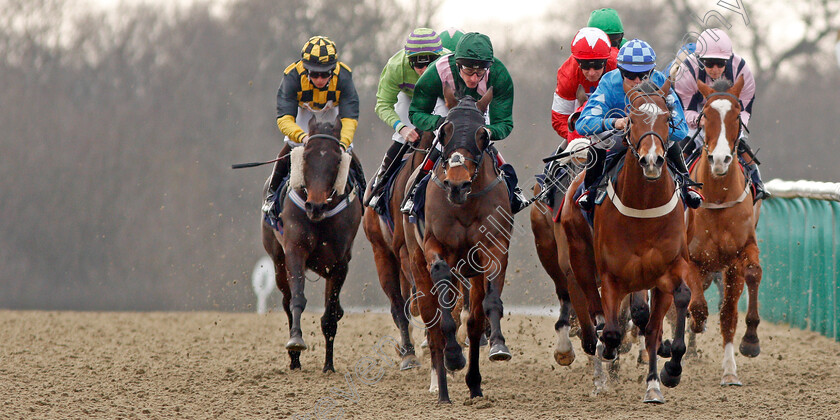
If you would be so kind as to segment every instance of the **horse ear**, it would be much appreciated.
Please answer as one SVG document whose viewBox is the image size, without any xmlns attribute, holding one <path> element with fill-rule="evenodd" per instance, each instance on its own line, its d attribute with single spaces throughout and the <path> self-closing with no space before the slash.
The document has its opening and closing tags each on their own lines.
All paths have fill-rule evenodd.
<svg viewBox="0 0 840 420">
<path fill-rule="evenodd" d="M 588 99 L 585 89 L 582 85 L 579 84 L 576 93 L 576 98 L 579 103 L 582 104 L 586 103 Z"/>
<path fill-rule="evenodd" d="M 341 131 L 342 127 L 342 123 L 340 117 L 336 116 L 333 133 L 336 138 L 340 138 Z"/>
<path fill-rule="evenodd" d="M 308 127 L 308 131 L 309 133 L 313 133 L 314 132 L 316 128 L 317 120 L 314 114 L 313 114 L 309 121 L 307 125 Z"/>
<path fill-rule="evenodd" d="M 485 113 L 493 97 L 493 88 L 492 85 L 476 104 L 477 108 L 483 113 Z"/>
<path fill-rule="evenodd" d="M 732 87 L 728 90 L 728 94 L 729 92 L 737 97 L 741 95 L 740 94 L 745 83 L 744 76 L 743 74 L 738 77 L 738 79 Z"/>
<path fill-rule="evenodd" d="M 671 88 L 671 79 L 667 78 L 665 82 L 660 89 L 661 93 L 663 96 L 667 96 L 670 92 Z"/>
<path fill-rule="evenodd" d="M 697 86 L 699 91 L 704 97 L 708 97 L 712 92 L 713 94 L 713 89 L 706 84 L 700 80 L 697 80 Z"/>
<path fill-rule="evenodd" d="M 456 106 L 458 102 L 455 96 L 454 88 L 448 83 L 446 83 L 443 90 L 446 109 L 450 109 Z"/>
</svg>

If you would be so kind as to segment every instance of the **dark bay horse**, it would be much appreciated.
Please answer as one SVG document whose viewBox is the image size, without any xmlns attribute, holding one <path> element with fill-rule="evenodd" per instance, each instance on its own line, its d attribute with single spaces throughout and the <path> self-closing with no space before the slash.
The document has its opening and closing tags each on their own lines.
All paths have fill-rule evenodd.
<svg viewBox="0 0 840 420">
<path fill-rule="evenodd" d="M 660 387 L 660 376 L 657 372 L 657 351 L 661 344 L 663 320 L 672 300 L 677 308 L 677 322 L 671 360 L 665 363 L 661 376 L 662 384 L 671 387 L 678 385 L 682 373 L 681 360 L 685 352 L 685 320 L 691 294 L 686 282 L 697 281 L 695 267 L 690 263 L 683 210 L 675 183 L 665 168 L 670 113 L 665 98 L 670 89 L 670 80 L 660 88 L 648 79 L 635 87 L 625 81 L 624 88 L 629 100 L 630 128 L 624 141 L 627 147 L 624 157 L 624 165 L 614 185 L 609 182 L 607 197 L 595 210 L 592 235 L 577 206 L 566 206 L 561 215 L 561 221 L 569 242 L 570 259 L 575 277 L 581 284 L 590 303 L 601 298 L 606 324 L 600 338 L 604 346 L 598 353 L 604 360 L 614 359 L 622 336 L 618 315 L 622 299 L 631 293 L 631 308 L 642 307 L 636 298 L 639 291 L 651 290 L 651 310 L 647 320 L 640 323 L 638 313 L 633 314 L 634 324 L 644 327 L 645 342 L 649 360 L 645 402 L 665 402 Z M 594 281 L 600 276 L 601 284 L 600 298 Z M 566 197 L 567 202 L 571 202 L 573 193 L 571 188 Z M 705 314 L 699 310 L 696 315 L 705 321 Z M 588 334 L 582 337 L 585 343 L 593 338 Z M 581 326 L 590 319 L 581 315 Z M 574 185 L 582 181 L 579 176 Z"/>
<path fill-rule="evenodd" d="M 319 121 L 321 114 L 317 114 L 309 123 L 309 139 L 305 146 L 296 148 L 290 153 L 291 163 L 289 194 L 282 208 L 283 230 L 274 230 L 264 219 L 262 223 L 262 238 L 264 247 L 275 264 L 276 282 L 283 295 L 282 303 L 290 324 L 290 339 L 285 346 L 291 359 L 290 369 L 300 369 L 300 352 L 308 348 L 302 337 L 301 316 L 307 301 L 304 295 L 305 270 L 311 270 L 325 279 L 325 312 L 321 319 L 326 351 L 323 372 L 334 371 L 333 352 L 337 324 L 344 314 L 338 297 L 348 271 L 352 245 L 361 220 L 363 204 L 357 196 L 362 191 L 355 191 L 348 181 L 348 173 L 353 155 L 342 150 L 339 141 L 341 126 L 339 121 Z"/>
<path fill-rule="evenodd" d="M 746 176 L 740 165 L 733 165 L 737 160 L 737 146 L 741 126 L 740 113 L 742 108 L 738 98 L 745 81 L 741 75 L 734 85 L 726 79 L 717 80 L 711 87 L 698 80 L 698 89 L 706 99 L 702 113 L 705 117 L 705 136 L 701 157 L 691 171 L 692 178 L 703 183 L 702 192 L 706 199 L 703 205 L 694 211 L 689 230 L 689 253 L 700 270 L 702 289 L 692 290 L 692 294 L 702 296 L 702 291 L 710 286 L 714 272 L 722 272 L 722 297 L 720 315 L 724 351 L 722 385 L 742 385 L 736 373 L 735 353 L 733 342 L 738 320 L 738 301 L 746 283 L 749 294 L 749 304 L 746 319 L 747 330 L 740 344 L 740 352 L 747 357 L 756 357 L 760 352 L 757 328 L 760 321 L 758 310 L 758 289 L 762 275 L 755 229 L 758 221 L 760 202 L 753 202 Z"/>
<path fill-rule="evenodd" d="M 426 188 L 425 223 L 422 238 L 416 226 L 405 231 L 412 273 L 416 283 L 421 316 L 428 330 L 431 361 L 437 377 L 439 403 L 450 403 L 445 371 L 461 370 L 466 364 L 461 348 L 456 339 L 456 325 L 450 310 L 458 299 L 460 290 L 469 290 L 470 313 L 467 323 L 469 343 L 469 366 L 465 379 L 472 397 L 482 396 L 478 357 L 482 334 L 485 330 L 485 320 L 489 317 L 491 328 L 489 356 L 491 360 L 509 360 L 511 356 L 500 329 L 503 308 L 501 298 L 507 264 L 507 251 L 513 226 L 507 189 L 502 174 L 494 169 L 494 158 L 485 159 L 489 154 L 490 140 L 484 128 L 484 113 L 492 98 L 492 88 L 478 102 L 465 95 L 450 112 L 440 131 L 443 152 Z"/>
</svg>

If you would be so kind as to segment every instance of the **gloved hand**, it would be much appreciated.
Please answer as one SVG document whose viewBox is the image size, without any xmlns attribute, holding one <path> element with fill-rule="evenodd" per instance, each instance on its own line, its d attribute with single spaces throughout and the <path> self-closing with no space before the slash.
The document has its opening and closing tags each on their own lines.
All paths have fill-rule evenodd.
<svg viewBox="0 0 840 420">
<path fill-rule="evenodd" d="M 412 144 L 416 143 L 419 139 L 419 135 L 415 129 L 408 126 L 405 126 L 399 130 L 399 134 L 408 142 Z"/>
</svg>

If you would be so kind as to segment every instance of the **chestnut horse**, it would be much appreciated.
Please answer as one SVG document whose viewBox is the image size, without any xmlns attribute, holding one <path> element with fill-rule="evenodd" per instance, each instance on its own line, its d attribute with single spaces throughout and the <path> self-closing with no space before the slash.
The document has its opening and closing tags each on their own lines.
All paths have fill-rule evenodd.
<svg viewBox="0 0 840 420">
<path fill-rule="evenodd" d="M 362 217 L 362 204 L 355 189 L 348 181 L 348 173 L 353 156 L 341 148 L 339 141 L 341 126 L 340 121 L 328 122 L 318 121 L 322 114 L 316 114 L 309 124 L 309 140 L 304 146 L 293 149 L 290 154 L 291 166 L 288 195 L 282 209 L 283 230 L 274 230 L 264 219 L 262 223 L 262 241 L 265 249 L 274 262 L 277 285 L 283 294 L 282 304 L 290 323 L 290 338 L 285 346 L 291 359 L 290 369 L 300 369 L 300 352 L 308 348 L 302 337 L 301 316 L 307 301 L 304 295 L 305 270 L 310 269 L 325 279 L 325 312 L 321 319 L 326 351 L 323 372 L 334 371 L 333 352 L 337 324 L 344 314 L 338 298 L 347 274 L 352 245 Z"/>
<path fill-rule="evenodd" d="M 665 363 L 661 376 L 662 384 L 671 387 L 678 385 L 682 373 L 681 360 L 685 352 L 685 320 L 691 293 L 686 282 L 696 281 L 696 268 L 690 263 L 686 235 L 686 227 L 679 194 L 674 181 L 664 166 L 669 134 L 670 113 L 665 98 L 670 90 L 670 79 L 660 89 L 649 79 L 634 87 L 625 81 L 624 88 L 629 100 L 629 131 L 624 141 L 627 147 L 624 157 L 624 164 L 615 183 L 609 182 L 607 197 L 594 211 L 594 226 L 591 232 L 577 206 L 565 206 L 561 214 L 561 222 L 569 242 L 570 259 L 575 277 L 581 284 L 590 302 L 598 301 L 599 295 L 595 282 L 596 272 L 601 281 L 601 298 L 606 324 L 601 335 L 603 348 L 599 347 L 599 356 L 606 360 L 614 359 L 622 337 L 618 314 L 622 299 L 631 293 L 631 309 L 643 306 L 637 297 L 639 291 L 651 290 L 651 311 L 646 323 L 637 322 L 637 313 L 633 314 L 635 325 L 644 326 L 645 343 L 649 360 L 646 392 L 643 401 L 663 403 L 656 358 L 662 335 L 663 320 L 673 300 L 678 311 L 671 360 Z M 580 316 L 581 326 L 592 321 L 588 317 Z M 566 195 L 567 202 L 572 202 L 573 188 Z M 591 335 L 581 335 L 585 343 L 593 339 Z M 706 319 L 699 307 L 696 316 Z M 580 175 L 573 186 L 583 181 Z"/>
<path fill-rule="evenodd" d="M 419 142 L 403 166 L 395 176 L 393 183 L 393 190 L 388 207 L 393 223 L 393 229 L 371 208 L 366 208 L 363 218 L 363 228 L 368 239 L 371 243 L 380 285 L 391 303 L 391 315 L 400 332 L 401 342 L 399 352 L 401 357 L 400 370 L 405 370 L 420 366 L 411 337 L 410 330 L 411 315 L 405 302 L 410 302 L 411 290 L 414 282 L 410 272 L 410 263 L 405 241 L 403 218 L 400 209 L 405 193 L 405 188 L 410 175 L 425 160 L 425 151 L 430 148 L 434 135 L 430 132 L 423 132 Z"/>
<path fill-rule="evenodd" d="M 699 80 L 696 84 L 706 100 L 702 113 L 705 117 L 705 137 L 701 156 L 691 172 L 692 177 L 703 184 L 702 191 L 706 199 L 703 205 L 695 210 L 689 232 L 689 250 L 692 260 L 698 265 L 703 283 L 701 290 L 691 290 L 694 296 L 702 296 L 702 291 L 710 286 L 714 273 L 722 272 L 722 297 L 720 317 L 724 351 L 722 385 L 742 385 L 737 375 L 733 341 L 738 321 L 738 301 L 746 284 L 748 288 L 749 304 L 746 319 L 747 330 L 740 344 L 740 352 L 747 357 L 756 357 L 760 352 L 757 328 L 760 321 L 758 310 L 758 289 L 762 276 L 755 230 L 758 220 L 760 201 L 754 204 L 747 179 L 741 167 L 732 165 L 736 161 L 741 122 L 740 115 L 742 108 L 738 98 L 745 81 L 741 75 L 734 85 L 726 79 L 717 80 L 711 87 Z"/>
<path fill-rule="evenodd" d="M 438 134 L 443 152 L 426 188 L 425 221 L 422 237 L 417 226 L 405 231 L 412 272 L 416 283 L 421 316 L 428 330 L 432 365 L 437 377 L 439 403 L 450 403 L 445 370 L 453 371 L 462 369 L 465 364 L 462 350 L 456 339 L 456 325 L 450 310 L 454 306 L 461 288 L 451 280 L 455 274 L 463 288 L 469 290 L 470 314 L 467 323 L 469 343 L 469 366 L 465 378 L 471 398 L 482 396 L 478 356 L 486 317 L 490 319 L 491 328 L 489 356 L 491 360 L 509 360 L 511 355 L 505 344 L 500 325 L 503 309 L 501 298 L 507 264 L 507 251 L 513 227 L 507 189 L 502 174 L 494 169 L 493 157 L 486 159 L 490 141 L 485 129 L 484 113 L 492 98 L 492 88 L 477 102 L 470 96 L 462 97 L 457 106 L 451 109 Z"/>
</svg>

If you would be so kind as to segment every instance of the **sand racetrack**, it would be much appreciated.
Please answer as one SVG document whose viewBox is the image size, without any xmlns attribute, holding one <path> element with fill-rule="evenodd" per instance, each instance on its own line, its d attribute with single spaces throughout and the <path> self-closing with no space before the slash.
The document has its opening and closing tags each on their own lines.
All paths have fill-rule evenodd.
<svg viewBox="0 0 840 420">
<path fill-rule="evenodd" d="M 573 339 L 578 357 L 571 367 L 561 367 L 553 362 L 554 318 L 513 314 L 502 320 L 513 359 L 505 363 L 490 363 L 482 350 L 483 399 L 469 401 L 463 370 L 449 381 L 453 404 L 440 406 L 429 392 L 428 360 L 418 348 L 423 367 L 402 373 L 393 365 L 385 366 L 379 377 L 354 374 L 354 367 L 377 358 L 374 347 L 383 337 L 398 335 L 389 315 L 349 313 L 340 323 L 336 343 L 336 374 L 322 374 L 324 350 L 318 313 L 305 313 L 302 326 L 309 350 L 302 355 L 303 371 L 289 372 L 289 359 L 283 347 L 289 335 L 285 316 L 275 313 L 267 315 L 222 313 L 111 313 L 0 311 L 0 390 L 0 418 L 27 419 L 63 418 L 240 419 L 314 418 L 320 406 L 322 418 L 443 418 L 448 419 L 613 418 L 775 418 L 840 418 L 840 344 L 814 333 L 762 322 L 759 331 L 763 352 L 755 360 L 737 355 L 738 371 L 744 387 L 719 387 L 722 351 L 716 316 L 710 317 L 709 330 L 698 338 L 700 355 L 685 362 L 681 385 L 673 389 L 663 387 L 666 405 L 646 405 L 641 402 L 646 367 L 635 364 L 637 345 L 623 358 L 619 377 L 606 395 L 592 396 L 592 377 L 577 338 Z M 742 319 L 736 339 L 737 346 L 745 326 Z"/>
</svg>

